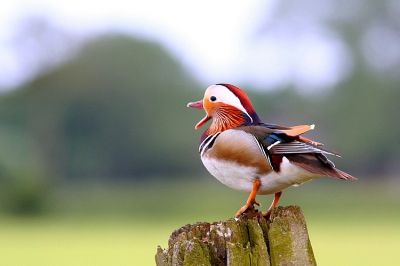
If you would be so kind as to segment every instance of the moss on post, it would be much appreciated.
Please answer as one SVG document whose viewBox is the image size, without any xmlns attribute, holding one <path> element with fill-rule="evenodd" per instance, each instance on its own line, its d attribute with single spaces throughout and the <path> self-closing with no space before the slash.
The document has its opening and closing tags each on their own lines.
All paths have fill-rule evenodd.
<svg viewBox="0 0 400 266">
<path fill-rule="evenodd" d="M 276 207 L 271 214 L 268 234 L 270 247 L 270 253 L 272 265 L 316 265 L 316 261 L 313 252 L 307 229 L 306 222 L 300 207 L 296 206 L 291 206 L 287 207 Z"/>
<path fill-rule="evenodd" d="M 157 248 L 157 253 L 155 257 L 157 266 L 200 265 L 245 265 L 253 266 L 286 265 L 316 265 L 310 242 L 308 236 L 305 221 L 301 209 L 297 207 L 276 207 L 268 221 L 263 218 L 248 219 L 246 213 L 237 219 L 229 219 L 224 221 L 212 223 L 201 222 L 191 225 L 186 225 L 173 232 L 168 242 L 168 249 Z"/>
</svg>

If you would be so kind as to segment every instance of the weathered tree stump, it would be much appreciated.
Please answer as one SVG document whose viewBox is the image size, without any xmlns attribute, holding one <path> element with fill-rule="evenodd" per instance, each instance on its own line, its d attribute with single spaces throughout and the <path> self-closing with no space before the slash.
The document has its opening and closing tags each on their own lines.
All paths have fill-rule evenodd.
<svg viewBox="0 0 400 266">
<path fill-rule="evenodd" d="M 201 222 L 191 225 L 186 225 L 173 232 L 168 241 L 168 248 L 164 250 L 158 246 L 155 258 L 157 266 L 171 266 L 226 265 L 236 266 L 249 265 L 316 265 L 316 263 L 309 238 L 306 223 L 301 209 L 297 206 L 289 206 L 287 207 L 278 207 L 273 210 L 269 219 L 259 218 L 248 219 L 246 213 L 237 219 L 229 219 L 224 221 L 211 223 Z"/>
</svg>

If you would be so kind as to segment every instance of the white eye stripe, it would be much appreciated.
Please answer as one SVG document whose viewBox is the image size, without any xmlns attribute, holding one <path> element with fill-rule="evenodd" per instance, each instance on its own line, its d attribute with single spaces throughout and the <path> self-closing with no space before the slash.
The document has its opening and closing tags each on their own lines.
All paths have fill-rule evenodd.
<svg viewBox="0 0 400 266">
<path fill-rule="evenodd" d="M 219 85 L 210 85 L 212 86 L 208 87 L 205 94 L 210 101 L 212 102 L 222 102 L 228 104 L 237 108 L 243 112 L 250 118 L 251 122 L 253 122 L 253 120 L 241 103 L 239 98 L 227 88 L 225 86 Z M 210 100 L 213 96 L 216 98 L 214 101 Z"/>
</svg>

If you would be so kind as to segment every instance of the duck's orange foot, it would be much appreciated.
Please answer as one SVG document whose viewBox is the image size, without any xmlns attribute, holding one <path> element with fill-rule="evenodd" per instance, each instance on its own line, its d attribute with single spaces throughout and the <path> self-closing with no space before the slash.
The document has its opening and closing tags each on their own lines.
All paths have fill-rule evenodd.
<svg viewBox="0 0 400 266">
<path fill-rule="evenodd" d="M 236 213 L 235 218 L 237 218 L 242 214 L 245 212 L 246 212 L 249 218 L 251 218 L 255 216 L 259 216 L 261 214 L 256 212 L 258 211 L 256 209 L 255 211 L 254 204 L 261 207 L 261 204 L 255 200 L 257 193 L 260 186 L 261 185 L 260 180 L 256 179 L 253 183 L 253 188 L 249 196 L 246 204 L 241 208 L 240 208 L 238 212 Z"/>
<path fill-rule="evenodd" d="M 253 204 L 247 204 L 240 208 L 239 211 L 235 214 L 235 218 L 237 218 L 244 213 L 246 213 L 248 217 L 248 218 L 252 218 L 258 216 L 260 216 L 261 213 L 257 210 L 254 208 L 254 204 L 261 206 L 260 205 L 257 201 Z"/>
<path fill-rule="evenodd" d="M 245 205 L 239 209 L 237 213 L 235 214 L 235 218 L 239 218 L 238 217 L 245 212 L 250 209 L 250 210 L 253 209 L 254 211 L 254 207 L 253 205 L 249 205 L 247 204 Z"/>
<path fill-rule="evenodd" d="M 262 216 L 266 219 L 270 219 L 269 218 L 271 214 L 272 210 L 268 210 L 267 212 L 262 212 Z"/>
</svg>

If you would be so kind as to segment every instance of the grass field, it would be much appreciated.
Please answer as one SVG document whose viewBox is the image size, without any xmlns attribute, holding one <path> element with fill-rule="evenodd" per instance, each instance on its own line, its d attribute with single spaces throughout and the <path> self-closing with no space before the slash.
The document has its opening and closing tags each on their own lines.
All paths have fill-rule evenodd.
<svg viewBox="0 0 400 266">
<path fill-rule="evenodd" d="M 4 216 L 0 217 L 0 265 L 153 265 L 157 246 L 167 247 L 167 241 L 171 232 L 185 224 L 200 221 L 212 222 L 230 218 L 245 201 L 248 195 L 227 188 L 210 178 L 204 178 L 197 182 L 159 183 L 155 184 L 147 183 L 116 186 L 71 187 L 55 192 L 49 204 L 49 208 L 57 210 L 38 217 L 16 217 Z M 305 215 L 312 244 L 318 265 L 400 265 L 400 195 L 399 183 L 369 184 L 361 181 L 351 182 L 325 179 L 314 181 L 297 188 L 292 188 L 284 192 L 280 205 L 300 205 Z M 273 197 L 268 196 L 262 196 L 258 198 L 266 209 Z"/>
</svg>

